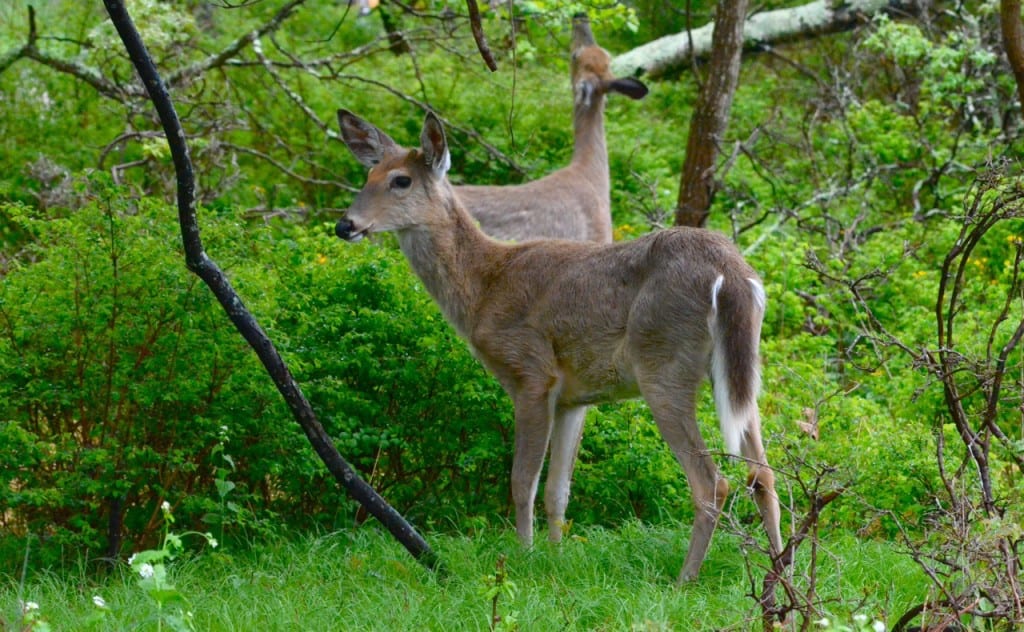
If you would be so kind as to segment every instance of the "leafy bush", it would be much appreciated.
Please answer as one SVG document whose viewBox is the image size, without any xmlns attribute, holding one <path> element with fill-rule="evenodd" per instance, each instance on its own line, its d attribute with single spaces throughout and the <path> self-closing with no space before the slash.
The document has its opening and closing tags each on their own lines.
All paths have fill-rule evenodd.
<svg viewBox="0 0 1024 632">
<path fill-rule="evenodd" d="M 329 234 L 324 226 L 310 232 L 298 228 L 276 244 L 273 254 L 280 286 L 287 289 L 276 305 L 269 333 L 280 340 L 283 354 L 342 453 L 361 469 L 386 498 L 417 521 L 441 527 L 459 523 L 464 516 L 507 510 L 507 478 L 511 456 L 511 407 L 499 386 L 474 360 L 416 280 L 397 248 L 374 245 L 351 246 Z M 316 493 L 323 511 L 347 503 L 335 482 L 317 474 Z M 288 495 L 298 495 L 302 490 L 289 488 Z"/>
<path fill-rule="evenodd" d="M 145 541 L 155 534 L 158 504 L 165 499 L 195 514 L 212 485 L 210 452 L 226 419 L 245 421 L 241 434 L 254 432 L 269 407 L 266 396 L 246 385 L 259 385 L 258 368 L 242 342 L 227 326 L 210 294 L 186 271 L 173 244 L 178 240 L 161 202 L 119 197 L 96 179 L 86 203 L 65 219 L 42 219 L 26 209 L 9 205 L 2 209 L 35 238 L 25 259 L 15 263 L 3 279 L 0 295 L 0 415 L 3 425 L 3 453 L 11 455 L 0 477 L 0 501 L 7 509 L 3 519 L 11 533 L 39 535 L 50 554 L 66 544 L 86 545 L 95 553 L 119 554 L 122 532 Z"/>
</svg>

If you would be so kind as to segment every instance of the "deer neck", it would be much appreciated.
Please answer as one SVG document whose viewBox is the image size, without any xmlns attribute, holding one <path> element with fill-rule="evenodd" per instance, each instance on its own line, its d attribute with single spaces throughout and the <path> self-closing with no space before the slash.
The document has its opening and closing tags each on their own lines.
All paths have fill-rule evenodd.
<svg viewBox="0 0 1024 632">
<path fill-rule="evenodd" d="M 599 190 L 608 190 L 609 172 L 604 123 L 605 94 L 594 97 L 588 107 L 578 102 L 574 108 L 574 147 L 572 163 L 587 174 L 587 179 L 599 187 Z"/>
<path fill-rule="evenodd" d="M 501 247 L 486 237 L 474 224 L 451 190 L 443 191 L 443 204 L 447 212 L 443 218 L 398 232 L 399 245 L 415 274 L 420 278 L 428 292 L 436 301 L 445 317 L 461 336 L 468 339 L 477 298 L 481 295 L 481 267 L 491 249 Z"/>
</svg>

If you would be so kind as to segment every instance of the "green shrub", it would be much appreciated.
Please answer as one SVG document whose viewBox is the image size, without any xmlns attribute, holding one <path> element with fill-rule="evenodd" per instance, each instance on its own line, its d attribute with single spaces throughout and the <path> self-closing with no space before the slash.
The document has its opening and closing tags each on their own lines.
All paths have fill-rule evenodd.
<svg viewBox="0 0 1024 632">
<path fill-rule="evenodd" d="M 353 247 L 330 235 L 326 226 L 307 231 L 298 227 L 278 243 L 273 253 L 280 287 L 286 288 L 275 308 L 269 333 L 281 342 L 282 352 L 339 448 L 395 506 L 419 522 L 440 527 L 458 523 L 466 516 L 507 512 L 507 480 L 511 456 L 511 406 L 501 388 L 472 357 L 415 278 L 397 248 L 370 244 Z M 320 508 L 327 512 L 345 501 L 335 482 L 315 476 Z M 289 495 L 299 495 L 300 489 L 289 489 Z"/>
<path fill-rule="evenodd" d="M 45 554 L 58 551 L 61 545 L 87 546 L 93 553 L 119 554 L 121 535 L 138 542 L 155 535 L 157 507 L 164 499 L 194 514 L 213 487 L 210 455 L 222 424 L 244 423 L 238 434 L 254 433 L 269 405 L 260 388 L 259 370 L 241 339 L 231 330 L 211 294 L 185 268 L 175 245 L 180 238 L 166 206 L 154 200 L 119 198 L 97 180 L 86 204 L 64 219 L 40 219 L 22 207 L 4 207 L 35 240 L 26 254 L 7 272 L 0 293 L 0 418 L 4 453 L 12 456 L 0 475 L 0 503 L 7 508 L 4 519 L 12 534 L 33 534 L 43 539 Z"/>
</svg>

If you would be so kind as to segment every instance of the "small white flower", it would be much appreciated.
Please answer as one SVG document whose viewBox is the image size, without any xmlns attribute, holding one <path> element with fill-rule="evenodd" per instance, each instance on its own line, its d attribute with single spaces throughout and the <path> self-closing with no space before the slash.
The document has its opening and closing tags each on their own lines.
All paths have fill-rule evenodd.
<svg viewBox="0 0 1024 632">
<path fill-rule="evenodd" d="M 137 554 L 132 554 L 129 558 L 127 562 L 129 566 L 133 565 L 134 561 L 136 558 Z"/>
<path fill-rule="evenodd" d="M 218 542 L 215 538 L 211 537 L 208 539 L 210 546 L 213 548 L 217 548 L 218 544 Z"/>
<path fill-rule="evenodd" d="M 162 511 L 166 513 L 170 511 L 171 507 L 168 501 L 166 501 L 166 500 L 162 502 L 161 507 Z"/>
<path fill-rule="evenodd" d="M 154 573 L 154 567 L 148 563 L 144 563 L 139 567 L 138 571 L 141 577 L 145 579 L 153 578 Z"/>
<path fill-rule="evenodd" d="M 23 603 L 23 611 L 26 612 L 35 611 L 39 610 L 40 606 L 37 602 L 28 601 Z"/>
<path fill-rule="evenodd" d="M 879 620 L 873 621 L 872 628 L 873 632 L 885 632 L 886 628 L 885 623 Z"/>
<path fill-rule="evenodd" d="M 107 609 L 107 604 L 102 597 L 98 595 L 94 595 L 92 598 L 94 605 L 98 608 L 103 609 Z"/>
<path fill-rule="evenodd" d="M 814 622 L 817 625 L 822 628 L 826 628 L 830 626 L 830 620 L 827 618 L 823 618 Z"/>
</svg>

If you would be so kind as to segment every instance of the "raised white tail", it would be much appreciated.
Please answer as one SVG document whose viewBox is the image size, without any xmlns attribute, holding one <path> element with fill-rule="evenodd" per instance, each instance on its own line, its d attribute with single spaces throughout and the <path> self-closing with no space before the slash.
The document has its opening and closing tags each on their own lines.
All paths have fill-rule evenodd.
<svg viewBox="0 0 1024 632">
<path fill-rule="evenodd" d="M 759 278 L 748 278 L 749 287 L 738 290 L 743 306 L 739 309 L 728 300 L 718 301 L 725 277 L 719 275 L 712 287 L 712 304 L 709 327 L 713 342 L 711 362 L 711 378 L 716 409 L 726 452 L 739 457 L 745 438 L 751 427 L 758 428 L 760 423 L 756 400 L 761 384 L 758 344 L 765 305 L 765 294 Z M 742 300 L 743 290 L 749 290 L 749 300 Z"/>
</svg>

